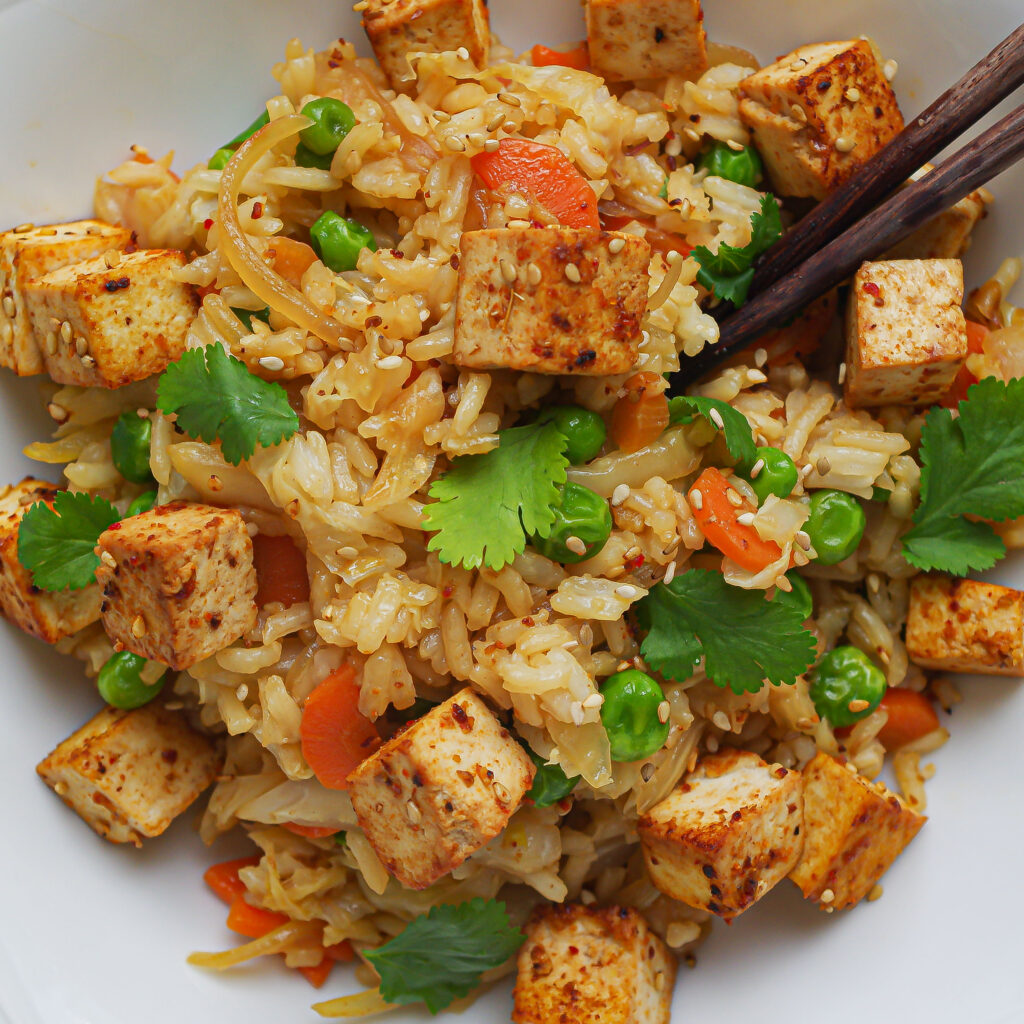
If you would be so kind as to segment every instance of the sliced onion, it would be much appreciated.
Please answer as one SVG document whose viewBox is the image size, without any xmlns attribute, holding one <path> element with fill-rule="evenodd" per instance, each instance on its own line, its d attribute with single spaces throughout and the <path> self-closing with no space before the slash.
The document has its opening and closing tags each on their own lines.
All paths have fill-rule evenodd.
<svg viewBox="0 0 1024 1024">
<path fill-rule="evenodd" d="M 297 946 L 316 945 L 322 941 L 322 922 L 290 921 L 275 928 L 262 937 L 229 950 L 218 953 L 193 952 L 186 960 L 193 965 L 219 970 L 223 970 L 259 956 L 285 952 Z"/>
<path fill-rule="evenodd" d="M 364 1017 L 379 1014 L 395 1008 L 396 1004 L 385 1002 L 378 987 L 358 993 L 314 1004 L 312 1008 L 322 1017 L 331 1018 L 347 1018 Z"/>
</svg>

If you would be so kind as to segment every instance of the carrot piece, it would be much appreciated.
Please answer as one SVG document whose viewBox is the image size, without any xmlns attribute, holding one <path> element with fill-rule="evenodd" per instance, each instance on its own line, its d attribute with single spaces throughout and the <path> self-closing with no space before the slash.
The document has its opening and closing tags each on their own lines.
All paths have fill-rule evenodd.
<svg viewBox="0 0 1024 1024">
<path fill-rule="evenodd" d="M 342 940 L 344 941 L 325 947 L 325 955 L 337 962 L 352 962 L 355 958 L 355 953 L 351 943 L 347 940 Z"/>
<path fill-rule="evenodd" d="M 242 896 L 238 896 L 231 903 L 227 919 L 227 926 L 238 934 L 251 939 L 261 938 L 275 928 L 287 923 L 290 919 L 286 915 L 250 905 Z"/>
<path fill-rule="evenodd" d="M 208 868 L 203 877 L 205 882 L 219 898 L 230 905 L 235 899 L 245 894 L 246 888 L 239 876 L 239 870 L 244 867 L 257 865 L 260 860 L 260 856 L 249 856 L 215 864 Z"/>
<path fill-rule="evenodd" d="M 566 227 L 599 229 L 597 197 L 587 181 L 568 157 L 555 147 L 523 139 L 503 139 L 494 153 L 482 152 L 471 158 L 472 169 L 488 188 L 493 190 L 506 184 L 529 193 Z"/>
<path fill-rule="evenodd" d="M 380 745 L 380 739 L 372 722 L 358 711 L 359 688 L 355 680 L 355 669 L 347 663 L 329 675 L 312 692 L 305 702 L 300 727 L 301 750 L 307 762 L 317 778 L 326 788 L 340 790 L 348 789 L 347 776 Z"/>
<path fill-rule="evenodd" d="M 902 747 L 938 729 L 940 725 L 938 717 L 930 701 L 923 694 L 905 689 L 889 688 L 883 696 L 879 705 L 889 713 L 887 721 L 878 734 L 878 738 L 887 749 L 892 750 Z"/>
<path fill-rule="evenodd" d="M 724 555 L 748 571 L 759 572 L 781 557 L 782 551 L 776 542 L 763 540 L 752 525 L 746 526 L 739 523 L 736 518 L 744 512 L 755 511 L 754 507 L 730 486 L 729 480 L 716 468 L 710 467 L 703 471 L 689 491 L 688 498 L 696 520 L 707 540 Z"/>
<path fill-rule="evenodd" d="M 588 70 L 590 65 L 589 53 L 587 43 L 584 41 L 568 51 L 562 51 L 550 48 L 541 44 L 537 44 L 532 47 L 531 54 L 532 61 L 535 67 L 550 66 L 561 66 L 584 71 Z"/>
<path fill-rule="evenodd" d="M 641 371 L 628 379 L 625 383 L 626 394 L 616 402 L 612 412 L 610 431 L 611 438 L 618 448 L 627 453 L 637 451 L 657 439 L 669 424 L 669 413 L 668 400 L 665 394 L 665 380 L 651 371 Z"/>
<path fill-rule="evenodd" d="M 317 258 L 316 254 L 310 245 L 284 236 L 276 236 L 270 241 L 266 254 L 271 260 L 273 268 L 277 273 L 296 288 L 301 287 L 301 280 L 304 273 Z"/>
<path fill-rule="evenodd" d="M 290 537 L 258 534 L 253 539 L 253 555 L 258 584 L 256 603 L 260 607 L 273 602 L 278 602 L 286 606 L 309 600 L 310 588 L 305 555 Z"/>
<path fill-rule="evenodd" d="M 335 835 L 341 830 L 338 828 L 322 826 L 310 826 L 289 822 L 283 822 L 281 826 L 295 834 L 308 838 L 325 838 Z"/>
<path fill-rule="evenodd" d="M 326 981 L 336 961 L 325 955 L 319 964 L 314 966 L 303 966 L 296 968 L 314 988 L 318 989 L 322 987 Z"/>
<path fill-rule="evenodd" d="M 947 408 L 956 408 L 961 400 L 966 399 L 968 389 L 979 380 L 965 365 L 961 367 L 950 389 L 942 399 L 939 404 Z M 966 323 L 968 350 L 968 354 L 980 354 L 984 352 L 984 344 L 990 330 L 987 326 L 967 319 Z"/>
</svg>

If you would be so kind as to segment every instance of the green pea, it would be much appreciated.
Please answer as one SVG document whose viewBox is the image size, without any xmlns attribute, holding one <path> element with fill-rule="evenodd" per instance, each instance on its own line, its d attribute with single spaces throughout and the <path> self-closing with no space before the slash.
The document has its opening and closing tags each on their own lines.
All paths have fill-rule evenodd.
<svg viewBox="0 0 1024 1024">
<path fill-rule="evenodd" d="M 258 131 L 269 123 L 269 113 L 264 109 L 262 113 L 246 128 L 223 146 L 224 149 L 235 150 L 240 146 Z"/>
<path fill-rule="evenodd" d="M 818 714 L 835 726 L 851 725 L 871 713 L 879 704 L 887 689 L 885 674 L 863 652 L 854 646 L 840 646 L 825 655 L 817 665 L 811 677 L 810 694 Z M 865 701 L 866 705 L 857 710 L 850 710 L 852 701 Z"/>
<path fill-rule="evenodd" d="M 824 565 L 833 565 L 848 557 L 856 550 L 866 527 L 866 516 L 858 500 L 848 493 L 832 490 L 821 490 L 814 493 L 810 501 L 810 515 L 803 526 L 817 554 L 817 561 Z"/>
<path fill-rule="evenodd" d="M 762 505 L 769 495 L 775 495 L 780 498 L 785 498 L 790 495 L 798 480 L 799 474 L 794 462 L 786 453 L 774 447 L 766 446 L 756 448 L 755 466 L 759 460 L 763 464 L 756 477 L 747 476 L 759 500 Z"/>
<path fill-rule="evenodd" d="M 706 169 L 708 174 L 723 178 L 752 188 L 762 179 L 763 167 L 760 156 L 753 147 L 745 147 L 740 150 L 733 150 L 725 142 L 717 141 L 699 157 L 697 164 L 698 169 Z"/>
<path fill-rule="evenodd" d="M 591 557 L 601 550 L 608 539 L 612 528 L 612 517 L 606 500 L 587 488 L 568 481 L 561 489 L 560 502 L 555 508 L 555 520 L 548 536 L 543 539 L 535 535 L 530 542 L 539 553 L 552 560 L 564 564 L 576 563 Z M 583 549 L 578 551 L 581 541 Z"/>
<path fill-rule="evenodd" d="M 660 721 L 659 709 L 665 699 L 662 689 L 656 681 L 648 675 L 635 669 L 628 669 L 608 677 L 600 689 L 605 699 L 600 711 L 601 719 L 609 738 L 612 760 L 620 762 L 636 761 L 650 756 L 662 747 L 667 739 L 670 727 L 668 721 Z"/>
<path fill-rule="evenodd" d="M 223 170 L 234 155 L 234 150 L 229 148 L 224 147 L 217 150 L 208 161 L 208 168 L 214 170 Z"/>
<path fill-rule="evenodd" d="M 323 155 L 315 153 L 302 143 L 300 142 L 296 148 L 294 159 L 297 166 L 318 168 L 324 170 L 329 170 L 332 164 L 333 158 L 333 153 Z"/>
<path fill-rule="evenodd" d="M 98 674 L 97 685 L 101 697 L 110 705 L 116 708 L 129 710 L 140 707 L 155 698 L 161 691 L 166 679 L 166 673 L 155 683 L 151 685 L 144 682 L 140 674 L 146 663 L 146 659 L 128 651 L 122 651 L 115 654 L 103 665 Z"/>
<path fill-rule="evenodd" d="M 356 124 L 356 119 L 352 111 L 345 103 L 330 97 L 322 97 L 307 102 L 300 112 L 314 122 L 300 132 L 300 140 L 311 152 L 320 155 L 333 154 L 344 139 Z"/>
<path fill-rule="evenodd" d="M 526 795 L 537 807 L 548 807 L 566 798 L 574 789 L 579 780 L 578 776 L 568 777 L 558 764 L 549 764 L 528 747 L 527 752 L 537 769 L 531 788 Z"/>
<path fill-rule="evenodd" d="M 355 269 L 360 252 L 365 248 L 376 250 L 377 246 L 372 232 L 356 221 L 344 218 L 334 211 L 326 211 L 319 217 L 310 230 L 312 246 L 325 265 L 335 272 L 351 271 Z"/>
<path fill-rule="evenodd" d="M 253 319 L 257 319 L 269 324 L 270 311 L 269 306 L 265 306 L 262 310 L 249 310 L 235 307 L 231 307 L 231 311 L 243 324 L 247 330 L 251 333 L 253 332 L 252 323 Z"/>
<path fill-rule="evenodd" d="M 796 570 L 792 570 L 785 575 L 792 585 L 792 591 L 783 591 L 777 587 L 771 600 L 785 607 L 791 607 L 799 611 L 802 621 L 810 618 L 813 612 L 813 597 L 809 586 L 800 574 Z"/>
<path fill-rule="evenodd" d="M 149 490 L 137 496 L 129 505 L 126 512 L 126 518 L 141 514 L 148 511 L 153 508 L 156 503 L 157 497 L 157 491 L 153 490 Z"/>
<path fill-rule="evenodd" d="M 576 405 L 559 405 L 545 409 L 538 418 L 537 423 L 553 422 L 567 439 L 566 455 L 571 463 L 575 465 L 586 463 L 597 455 L 604 443 L 606 436 L 606 426 L 600 414 Z"/>
<path fill-rule="evenodd" d="M 127 480 L 137 483 L 147 483 L 153 479 L 150 469 L 150 442 L 152 430 L 151 419 L 141 417 L 134 411 L 128 411 L 120 415 L 113 428 L 110 441 L 112 460 L 116 469 Z"/>
</svg>

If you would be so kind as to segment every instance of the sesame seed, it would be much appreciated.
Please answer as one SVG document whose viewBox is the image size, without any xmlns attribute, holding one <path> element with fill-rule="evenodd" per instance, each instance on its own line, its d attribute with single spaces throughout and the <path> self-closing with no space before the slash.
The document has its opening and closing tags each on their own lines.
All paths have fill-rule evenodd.
<svg viewBox="0 0 1024 1024">
<path fill-rule="evenodd" d="M 500 146 L 499 140 L 495 139 L 488 139 L 483 146 L 484 151 L 491 153 L 496 152 Z"/>
<path fill-rule="evenodd" d="M 654 764 L 650 762 L 647 762 L 641 766 L 640 772 L 642 781 L 646 783 L 652 778 L 655 772 L 655 768 Z"/>
<path fill-rule="evenodd" d="M 709 417 L 716 428 L 722 430 L 725 426 L 723 418 L 721 414 L 717 409 L 712 407 L 709 412 Z"/>
<path fill-rule="evenodd" d="M 397 355 L 390 355 L 377 360 L 375 364 L 378 369 L 383 370 L 387 370 L 400 368 L 403 364 L 403 360 L 401 356 Z"/>
<path fill-rule="evenodd" d="M 33 230 L 35 226 L 33 223 L 24 223 L 17 226 L 13 229 L 15 233 L 19 233 L 28 232 Z"/>
<path fill-rule="evenodd" d="M 796 532 L 795 537 L 796 543 L 805 550 L 809 550 L 811 545 L 811 540 L 809 535 L 806 531 L 800 530 Z"/>
<path fill-rule="evenodd" d="M 755 480 L 764 468 L 765 462 L 763 458 L 759 458 L 753 465 L 750 470 L 750 476 L 751 480 Z"/>
<path fill-rule="evenodd" d="M 847 373 L 847 365 L 845 361 L 839 365 L 837 382 L 841 386 L 844 384 Z"/>
<path fill-rule="evenodd" d="M 825 890 L 821 893 L 820 900 L 824 903 L 830 903 L 836 898 L 833 890 L 830 888 Z"/>
<path fill-rule="evenodd" d="M 852 713 L 858 713 L 865 710 L 870 706 L 870 702 L 864 699 L 853 699 L 848 704 L 848 710 Z"/>
<path fill-rule="evenodd" d="M 350 546 L 346 546 L 338 549 L 337 553 L 339 557 L 350 559 L 357 557 L 359 551 L 354 547 Z"/>
<path fill-rule="evenodd" d="M 596 896 L 590 890 L 584 889 L 580 891 L 580 902 L 585 906 L 593 905 L 596 901 Z"/>
<path fill-rule="evenodd" d="M 579 269 L 575 264 L 569 263 L 565 266 L 564 271 L 565 277 L 572 283 L 581 283 L 581 277 Z"/>
<path fill-rule="evenodd" d="M 716 710 L 712 717 L 713 724 L 723 731 L 730 731 L 731 725 L 728 715 L 723 710 Z"/>
<path fill-rule="evenodd" d="M 3 323 L 0 323 L 0 339 L 6 344 L 10 344 L 13 338 L 13 328 L 10 322 L 5 320 Z"/>
<path fill-rule="evenodd" d="M 746 376 L 747 381 L 752 384 L 759 384 L 767 382 L 767 377 L 760 370 L 748 369 Z"/>
<path fill-rule="evenodd" d="M 507 133 L 512 133 L 518 130 L 518 126 L 515 121 L 510 120 L 506 120 L 502 126 L 502 129 Z"/>
<path fill-rule="evenodd" d="M 137 615 L 133 621 L 131 627 L 132 635 L 137 638 L 143 637 L 146 633 L 146 628 L 145 621 L 141 615 Z"/>
<path fill-rule="evenodd" d="M 113 556 L 109 551 L 103 550 L 100 555 L 101 561 L 110 568 L 115 568 L 117 564 Z"/>
<path fill-rule="evenodd" d="M 583 724 L 585 716 L 581 702 L 573 702 L 570 706 L 570 713 L 573 723 L 578 726 Z"/>
<path fill-rule="evenodd" d="M 683 130 L 683 134 L 693 141 L 700 141 L 701 137 L 701 133 L 690 127 L 685 127 Z"/>
<path fill-rule="evenodd" d="M 276 356 L 263 356 L 258 361 L 260 366 L 272 372 L 281 371 L 284 367 L 284 361 L 280 358 Z"/>
<path fill-rule="evenodd" d="M 536 286 L 540 283 L 542 276 L 541 270 L 536 263 L 531 262 L 527 264 L 526 275 L 528 283 L 532 286 Z"/>
<path fill-rule="evenodd" d="M 15 304 L 12 296 L 8 295 L 3 297 L 3 311 L 7 317 L 12 318 L 15 316 L 16 310 Z"/>
<path fill-rule="evenodd" d="M 855 140 L 845 137 L 838 137 L 835 142 L 835 149 L 840 152 L 845 153 L 849 153 L 855 148 L 856 144 Z"/>
<path fill-rule="evenodd" d="M 830 460 L 825 456 L 821 456 L 816 462 L 815 466 L 819 475 L 824 476 L 830 472 L 831 468 Z"/>
<path fill-rule="evenodd" d="M 510 284 L 516 281 L 517 277 L 517 268 L 511 263 L 504 259 L 499 259 L 499 266 L 502 277 L 505 282 Z"/>
<path fill-rule="evenodd" d="M 749 526 L 753 524 L 755 517 L 754 513 L 748 511 L 737 516 L 737 524 L 745 526 Z"/>
<path fill-rule="evenodd" d="M 620 253 L 624 248 L 626 244 L 626 239 L 616 237 L 609 242 L 608 248 L 610 253 L 614 255 Z"/>
<path fill-rule="evenodd" d="M 643 594 L 643 589 L 629 584 L 623 584 L 615 588 L 616 595 L 626 600 L 632 600 Z"/>
<path fill-rule="evenodd" d="M 857 89 L 852 87 L 845 90 L 844 97 L 849 103 L 857 103 L 861 97 L 861 92 Z"/>
<path fill-rule="evenodd" d="M 566 539 L 565 544 L 566 548 L 571 552 L 577 555 L 584 555 L 587 549 L 584 541 L 577 536 L 571 535 Z"/>
<path fill-rule="evenodd" d="M 658 704 L 657 715 L 660 723 L 664 724 L 668 721 L 671 710 L 671 704 L 666 700 L 664 700 Z"/>
<path fill-rule="evenodd" d="M 791 593 L 793 589 L 791 581 L 783 574 L 779 576 L 775 582 L 775 586 L 780 590 L 786 593 Z"/>
<path fill-rule="evenodd" d="M 766 364 L 768 356 L 767 350 L 763 348 L 758 348 L 754 354 L 754 361 L 756 366 L 760 368 Z"/>
<path fill-rule="evenodd" d="M 48 354 L 53 355 L 56 353 L 57 345 L 57 336 L 55 332 L 51 331 L 45 335 L 44 342 L 45 347 Z"/>
<path fill-rule="evenodd" d="M 360 1 L 353 5 L 353 11 L 358 13 L 367 9 L 370 7 L 369 0 L 358 0 Z"/>
<path fill-rule="evenodd" d="M 799 58 L 789 64 L 792 70 L 800 70 L 807 65 L 808 61 L 804 58 Z"/>
<path fill-rule="evenodd" d="M 630 495 L 630 488 L 628 484 L 623 483 L 616 486 L 611 497 L 611 503 L 613 507 L 620 507 Z"/>
<path fill-rule="evenodd" d="M 518 218 L 507 220 L 506 227 L 513 229 L 526 229 L 531 227 L 530 221 Z"/>
<path fill-rule="evenodd" d="M 468 49 L 464 46 L 460 46 L 456 51 L 456 55 L 462 60 L 469 60 L 470 55 Z"/>
<path fill-rule="evenodd" d="M 616 669 L 617 672 L 625 671 L 631 667 L 631 662 L 626 660 L 622 660 L 617 664 Z"/>
<path fill-rule="evenodd" d="M 88 355 L 84 355 L 81 357 L 81 361 L 84 367 L 89 368 L 95 367 L 96 363 L 95 359 Z"/>
<path fill-rule="evenodd" d="M 236 698 L 240 701 L 244 701 L 248 695 L 248 685 L 242 681 L 236 689 L 235 694 Z"/>
<path fill-rule="evenodd" d="M 700 511 L 703 506 L 703 494 L 698 490 L 691 490 L 689 497 L 690 503 L 693 509 Z"/>
<path fill-rule="evenodd" d="M 420 810 L 414 802 L 411 800 L 406 803 L 406 810 L 408 818 L 413 824 L 417 824 L 422 818 L 422 814 Z"/>
<path fill-rule="evenodd" d="M 434 113 L 435 120 L 440 123 L 448 123 L 451 119 L 451 115 L 445 111 L 441 110 L 436 110 Z"/>
<path fill-rule="evenodd" d="M 582 707 L 588 709 L 601 707 L 605 699 L 603 694 L 599 693 L 593 693 L 582 701 Z"/>
<path fill-rule="evenodd" d="M 677 570 L 677 562 L 674 560 L 667 565 L 663 581 L 666 585 L 672 582 Z"/>
<path fill-rule="evenodd" d="M 742 152 L 745 147 L 742 144 L 735 140 L 727 139 L 726 144 L 729 149 L 735 152 Z"/>
<path fill-rule="evenodd" d="M 791 109 L 791 114 L 794 119 L 802 123 L 807 123 L 807 115 L 803 108 L 799 104 L 795 104 Z"/>
<path fill-rule="evenodd" d="M 50 402 L 47 406 L 47 410 L 52 419 L 63 422 L 68 416 L 68 410 L 59 404 Z"/>
<path fill-rule="evenodd" d="M 883 67 L 883 73 L 887 81 L 892 82 L 898 71 L 898 64 L 896 60 L 890 59 L 884 62 Z"/>
<path fill-rule="evenodd" d="M 498 129 L 505 119 L 505 113 L 498 111 L 486 124 L 486 131 L 492 132 Z"/>
<path fill-rule="evenodd" d="M 726 489 L 726 497 L 730 504 L 737 508 L 743 506 L 743 500 L 739 493 L 731 488 Z"/>
<path fill-rule="evenodd" d="M 463 152 L 466 148 L 466 144 L 462 139 L 455 135 L 450 135 L 445 138 L 445 145 L 454 152 Z"/>
<path fill-rule="evenodd" d="M 814 470 L 814 466 L 810 462 L 801 467 L 799 471 L 801 478 L 805 478 L 811 474 Z"/>
<path fill-rule="evenodd" d="M 476 131 L 468 133 L 467 138 L 468 142 L 473 146 L 481 149 L 487 140 L 486 135 L 480 131 Z"/>
<path fill-rule="evenodd" d="M 869 902 L 874 902 L 881 898 L 883 894 L 883 888 L 880 884 L 876 884 L 866 897 Z"/>
<path fill-rule="evenodd" d="M 121 263 L 121 254 L 117 249 L 112 249 L 103 254 L 104 265 L 109 269 L 114 269 Z"/>
<path fill-rule="evenodd" d="M 74 343 L 76 352 L 79 356 L 83 356 L 87 351 L 87 344 L 85 338 L 81 336 L 76 338 Z"/>
<path fill-rule="evenodd" d="M 70 345 L 72 341 L 73 335 L 71 324 L 65 320 L 60 326 L 60 335 L 62 340 L 66 345 Z"/>
<path fill-rule="evenodd" d="M 500 92 L 496 95 L 500 101 L 517 108 L 521 106 L 521 100 L 514 94 L 506 92 Z"/>
</svg>

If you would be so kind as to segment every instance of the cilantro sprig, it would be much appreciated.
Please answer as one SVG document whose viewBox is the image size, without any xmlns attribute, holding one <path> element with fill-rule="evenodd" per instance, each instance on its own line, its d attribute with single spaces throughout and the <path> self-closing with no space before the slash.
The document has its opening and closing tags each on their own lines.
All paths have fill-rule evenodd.
<svg viewBox="0 0 1024 1024">
<path fill-rule="evenodd" d="M 488 452 L 454 459 L 450 468 L 431 485 L 429 493 L 436 501 L 425 506 L 423 525 L 427 531 L 437 531 L 428 544 L 428 550 L 437 551 L 442 562 L 472 569 L 484 564 L 498 570 L 524 550 L 529 536 L 547 537 L 554 521 L 560 486 L 566 481 L 566 436 L 552 423 L 535 423 L 499 431 L 499 446 Z"/>
<path fill-rule="evenodd" d="M 100 534 L 120 519 L 117 509 L 105 499 L 82 493 L 58 491 L 51 506 L 40 501 L 27 510 L 19 525 L 17 550 L 19 560 L 29 573 L 35 586 L 46 591 L 79 590 L 93 582 L 100 560 L 94 551 Z"/>
<path fill-rule="evenodd" d="M 708 397 L 683 395 L 674 397 L 669 400 L 670 423 L 690 423 L 698 414 L 718 430 L 718 425 L 712 416 L 712 411 L 716 412 L 723 425 L 721 429 L 726 448 L 739 466 L 746 469 L 756 461 L 756 448 L 750 424 L 744 416 L 726 402 Z"/>
<path fill-rule="evenodd" d="M 209 443 L 220 440 L 224 458 L 235 465 L 252 455 L 258 445 L 268 447 L 282 442 L 299 429 L 299 418 L 289 404 L 287 393 L 279 384 L 266 381 L 250 372 L 243 362 L 227 354 L 220 344 L 211 344 L 204 349 L 187 350 L 179 361 L 168 366 L 159 380 L 157 405 L 166 414 L 176 413 L 178 426 L 188 434 Z"/>
<path fill-rule="evenodd" d="M 727 583 L 719 572 L 693 569 L 653 588 L 638 606 L 640 625 L 648 631 L 640 648 L 646 663 L 670 679 L 686 680 L 703 655 L 707 677 L 718 686 L 730 688 L 736 694 L 758 691 L 765 680 L 775 685 L 791 683 L 816 661 L 816 637 L 803 626 L 800 609 L 767 600 L 763 591 L 739 589 Z"/>
<path fill-rule="evenodd" d="M 424 1002 L 431 1013 L 436 1014 L 477 987 L 484 971 L 501 965 L 518 950 L 525 937 L 519 929 L 513 927 L 502 902 L 475 898 L 459 905 L 439 905 L 413 920 L 400 934 L 376 949 L 364 952 L 364 956 L 379 973 L 381 996 L 389 1003 Z"/>
<path fill-rule="evenodd" d="M 700 266 L 696 279 L 722 301 L 730 301 L 737 307 L 745 302 L 754 274 L 753 261 L 782 236 L 781 216 L 778 202 L 772 194 L 766 193 L 762 197 L 759 211 L 751 216 L 751 240 L 745 247 L 738 247 L 722 243 L 715 254 L 706 246 L 697 246 L 692 254 Z"/>
<path fill-rule="evenodd" d="M 1024 378 L 1005 382 L 990 376 L 973 385 L 959 405 L 959 416 L 954 418 L 950 410 L 936 406 L 928 413 L 921 437 L 920 456 L 922 466 L 919 504 L 912 517 L 913 526 L 903 537 L 903 557 L 916 568 L 965 575 L 968 571 L 988 569 L 1006 554 L 1006 546 L 988 523 L 965 519 L 968 514 L 999 522 L 1024 515 Z"/>
</svg>

